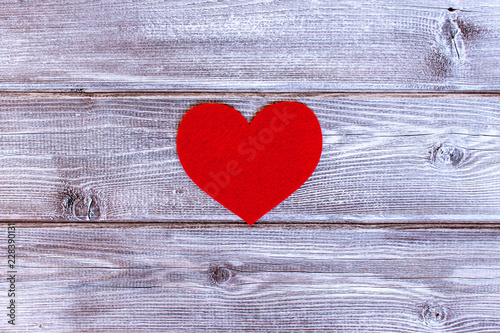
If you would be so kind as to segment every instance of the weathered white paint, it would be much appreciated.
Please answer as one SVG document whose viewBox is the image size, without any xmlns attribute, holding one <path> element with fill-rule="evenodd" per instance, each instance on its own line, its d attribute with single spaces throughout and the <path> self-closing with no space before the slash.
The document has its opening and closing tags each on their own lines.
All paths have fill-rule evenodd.
<svg viewBox="0 0 500 333">
<path fill-rule="evenodd" d="M 366 91 L 411 91 L 500 90 L 500 9 L 496 0 L 479 1 L 465 0 L 457 3 L 446 0 L 415 1 L 411 0 L 364 1 L 360 0 L 322 1 L 204 1 L 199 0 L 161 1 L 152 0 L 140 1 L 107 0 L 93 1 L 3 1 L 0 5 L 0 28 L 2 43 L 0 50 L 0 90 L 105 91 L 158 90 L 181 91 Z"/>
<path fill-rule="evenodd" d="M 229 228 L 206 227 L 201 229 L 163 226 L 154 228 L 132 227 L 38 227 L 34 224 L 23 226 L 17 224 L 19 265 L 18 298 L 19 305 L 18 322 L 14 332 L 107 332 L 274 332 L 448 332 L 467 333 L 500 331 L 500 233 L 496 230 L 374 230 L 290 229 L 249 227 Z M 486 276 L 476 276 L 472 271 L 481 272 L 486 269 L 492 274 L 485 284 Z M 5 319 L 0 321 L 1 332 L 9 332 Z M 6 294 L 2 291 L 0 298 L 1 304 L 6 304 Z M 7 282 L 0 282 L 3 290 Z M 5 252 L 5 241 L 0 248 Z"/>
<path fill-rule="evenodd" d="M 279 96 L 263 98 L 252 96 L 219 97 L 215 95 L 189 98 L 164 95 L 128 97 L 112 96 L 61 96 L 41 97 L 21 95 L 3 97 L 0 101 L 0 213 L 4 219 L 38 221 L 96 220 L 105 221 L 241 221 L 194 185 L 180 165 L 175 148 L 176 130 L 182 117 L 194 104 L 210 101 L 226 103 L 238 109 L 249 119 L 266 104 L 283 98 Z M 317 114 L 323 129 L 325 142 L 319 166 L 309 180 L 295 193 L 260 220 L 278 222 L 500 222 L 500 99 L 494 96 L 454 95 L 370 95 L 362 96 L 345 94 L 341 95 L 314 97 L 289 96 L 285 98 L 305 103 Z"/>
</svg>

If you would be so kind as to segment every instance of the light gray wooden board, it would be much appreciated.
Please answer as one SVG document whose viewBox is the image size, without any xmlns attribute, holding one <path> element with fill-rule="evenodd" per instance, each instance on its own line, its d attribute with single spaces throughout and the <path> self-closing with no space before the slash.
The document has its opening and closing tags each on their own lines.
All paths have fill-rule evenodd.
<svg viewBox="0 0 500 333">
<path fill-rule="evenodd" d="M 322 222 L 500 222 L 500 99 L 495 97 L 468 95 L 438 95 L 426 97 L 370 95 L 344 95 L 307 98 L 257 97 L 246 96 L 218 98 L 214 96 L 185 97 L 181 96 L 94 97 L 30 95 L 4 96 L 0 99 L 0 214 L 4 220 L 52 221 L 83 220 L 124 221 L 241 221 L 198 188 L 185 173 L 178 159 L 175 146 L 177 127 L 183 116 L 192 106 L 202 102 L 215 101 L 226 103 L 238 109 L 249 119 L 267 103 L 282 99 L 298 100 L 309 106 L 317 115 L 322 127 L 324 143 L 323 153 L 318 167 L 309 180 L 289 198 L 261 219 L 261 221 Z"/>
<path fill-rule="evenodd" d="M 180 1 L 123 1 L 119 0 L 81 1 L 12 1 L 0 3 L 0 90 L 39 90 L 64 91 L 81 89 L 89 91 L 153 90 L 200 91 L 282 91 L 423 90 L 500 90 L 500 7 L 497 0 L 437 1 L 433 0 L 343 1 L 265 1 L 261 0 L 227 1 L 184 0 Z"/>
<path fill-rule="evenodd" d="M 44 228 L 17 225 L 17 327 L 10 331 L 3 314 L 0 323 L 3 332 L 202 332 L 235 332 L 239 331 L 270 332 L 311 331 L 318 332 L 500 332 L 500 232 L 496 230 L 331 230 L 252 228 L 211 228 L 195 229 L 173 228 L 78 228 L 70 227 Z M 6 304 L 6 293 L 1 292 L 1 304 Z M 7 282 L 2 279 L 0 288 L 7 291 Z M 5 242 L 1 242 L 2 253 L 6 253 Z"/>
</svg>

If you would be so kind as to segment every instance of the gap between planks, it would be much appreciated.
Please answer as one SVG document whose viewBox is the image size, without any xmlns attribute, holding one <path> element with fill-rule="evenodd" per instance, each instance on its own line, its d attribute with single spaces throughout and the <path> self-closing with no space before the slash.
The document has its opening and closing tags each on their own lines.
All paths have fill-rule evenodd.
<svg viewBox="0 0 500 333">
<path fill-rule="evenodd" d="M 191 98 L 275 98 L 281 99 L 286 98 L 361 98 L 373 97 L 384 98 L 448 98 L 451 96 L 458 98 L 465 98 L 469 97 L 476 98 L 481 97 L 500 98 L 500 91 L 460 91 L 438 92 L 426 91 L 428 92 L 400 91 L 366 91 L 360 92 L 338 91 L 318 91 L 296 92 L 251 92 L 253 91 L 241 92 L 237 91 L 233 92 L 199 91 L 200 92 L 184 91 L 120 91 L 115 92 L 81 91 L 28 91 L 24 92 L 14 91 L 0 91 L 0 98 L 5 97 L 52 98 L 59 98 L 63 97 L 72 98 L 133 98 L 135 97 L 184 99 Z"/>
<path fill-rule="evenodd" d="M 124 229 L 184 229 L 188 230 L 193 229 L 238 229 L 243 230 L 247 229 L 252 230 L 256 229 L 269 230 L 312 230 L 316 229 L 327 230 L 353 230 L 376 229 L 399 230 L 422 230 L 431 229 L 452 230 L 456 229 L 471 230 L 500 230 L 500 223 L 492 223 L 484 222 L 472 223 L 468 222 L 462 223 L 438 222 L 434 223 L 396 222 L 392 223 L 388 222 L 375 222 L 357 223 L 341 222 L 335 223 L 327 222 L 323 223 L 319 222 L 258 222 L 251 226 L 243 222 L 223 222 L 219 221 L 203 222 L 143 222 L 139 221 L 133 222 L 94 222 L 90 221 L 74 222 L 50 222 L 16 221 L 0 221 L 0 225 L 14 224 L 18 227 L 25 228 L 62 228 L 85 229 L 101 228 Z"/>
</svg>

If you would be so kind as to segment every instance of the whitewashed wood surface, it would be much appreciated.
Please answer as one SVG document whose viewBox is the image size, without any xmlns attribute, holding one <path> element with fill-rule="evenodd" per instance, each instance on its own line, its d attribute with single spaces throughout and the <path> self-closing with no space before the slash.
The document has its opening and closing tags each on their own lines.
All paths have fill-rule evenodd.
<svg viewBox="0 0 500 333">
<path fill-rule="evenodd" d="M 231 228 L 180 228 L 46 227 L 30 226 L 17 228 L 19 251 L 18 310 L 18 327 L 9 331 L 4 320 L 0 320 L 1 332 L 104 332 L 353 332 L 445 332 L 466 333 L 500 332 L 500 232 L 496 230 L 365 230 L 291 229 L 249 227 Z M 0 286 L 4 291 L 7 284 L 2 278 Z"/>
<path fill-rule="evenodd" d="M 280 1 L 262 0 L 180 0 L 176 1 L 82 0 L 9 0 L 0 2 L 0 222 L 2 226 L 0 274 L 0 332 L 107 332 L 420 332 L 487 333 L 500 332 L 500 6 L 497 0 Z M 324 150 L 318 169 L 299 190 L 250 228 L 193 185 L 182 169 L 175 150 L 176 130 L 183 115 L 195 104 L 218 101 L 236 107 L 249 120 L 268 103 L 286 100 L 303 102 L 315 112 L 323 128 Z M 7 325 L 7 222 L 16 222 L 17 288 L 17 326 Z"/>
<path fill-rule="evenodd" d="M 500 90 L 500 8 L 497 0 L 418 0 L 401 0 L 281 1 L 259 0 L 216 1 L 196 0 L 159 1 L 155 0 L 137 1 L 120 0 L 42 1 L 9 0 L 0 2 L 0 90 L 105 91 L 141 90 L 210 91 L 323 91 L 382 90 L 441 91 L 466 90 L 483 91 Z"/>
<path fill-rule="evenodd" d="M 0 213 L 5 220 L 54 221 L 80 220 L 103 221 L 242 221 L 198 188 L 185 173 L 178 159 L 175 147 L 176 131 L 181 118 L 194 104 L 210 101 L 218 101 L 235 107 L 249 119 L 269 102 L 282 99 L 297 100 L 306 104 L 315 112 L 321 123 L 324 140 L 323 152 L 318 168 L 304 185 L 261 220 L 276 222 L 500 222 L 500 100 L 497 96 L 455 95 L 411 95 L 379 96 L 347 94 L 315 97 L 256 97 L 237 95 L 223 98 L 212 95 L 187 98 L 182 96 L 94 97 L 47 95 L 39 97 L 28 95 L 0 97 L 0 198 Z"/>
</svg>

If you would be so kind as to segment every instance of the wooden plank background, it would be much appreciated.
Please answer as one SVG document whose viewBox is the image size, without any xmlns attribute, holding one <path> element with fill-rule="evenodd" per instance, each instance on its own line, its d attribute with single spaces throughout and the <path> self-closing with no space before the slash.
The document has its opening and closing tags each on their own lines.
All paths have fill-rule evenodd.
<svg viewBox="0 0 500 333">
<path fill-rule="evenodd" d="M 0 332 L 457 332 L 500 332 L 500 6 L 496 0 L 281 1 L 261 0 L 215 1 L 100 0 L 26 1 L 11 0 L 0 2 L 0 221 L 3 227 L 0 293 Z M 175 150 L 176 131 L 183 115 L 195 104 L 215 101 L 236 107 L 249 121 L 265 104 L 288 100 L 303 102 L 316 113 L 323 129 L 324 147 L 320 164 L 310 179 L 294 194 L 250 228 L 198 189 L 183 172 Z M 7 223 L 16 224 L 16 326 L 8 325 Z"/>
<path fill-rule="evenodd" d="M 3 47 L 0 51 L 0 90 L 107 91 L 141 90 L 198 91 L 275 91 L 292 92 L 315 91 L 472 90 L 500 90 L 500 8 L 495 0 L 474 0 L 452 1 L 448 0 L 326 1 L 280 1 L 258 0 L 218 1 L 194 0 L 166 1 L 149 0 L 143 1 L 108 0 L 92 1 L 11 1 L 0 3 L 0 29 Z"/>
<path fill-rule="evenodd" d="M 330 222 L 426 222 L 438 220 L 442 222 L 500 222 L 500 99 L 496 96 L 456 95 L 400 95 L 377 96 L 349 94 L 298 98 L 279 95 L 265 98 L 237 94 L 232 97 L 202 96 L 187 98 L 182 95 L 169 97 L 139 95 L 135 97 L 99 96 L 21 96 L 0 98 L 0 129 L 2 133 L 0 169 L 0 213 L 5 219 L 39 221 L 89 220 L 94 221 L 241 221 L 208 196 L 191 181 L 180 165 L 175 148 L 176 131 L 183 115 L 194 105 L 204 102 L 215 101 L 232 105 L 250 119 L 262 107 L 275 100 L 290 99 L 305 103 L 315 112 L 321 123 L 324 140 L 323 152 L 318 168 L 304 186 L 261 220 L 282 223 L 287 221 Z"/>
<path fill-rule="evenodd" d="M 246 227 L 189 229 L 183 228 L 85 228 L 62 227 L 20 227 L 17 232 L 21 250 L 19 273 L 19 323 L 16 332 L 195 332 L 270 332 L 274 331 L 355 332 L 497 332 L 500 325 L 500 234 L 495 230 L 353 230 L 254 228 Z"/>
</svg>

